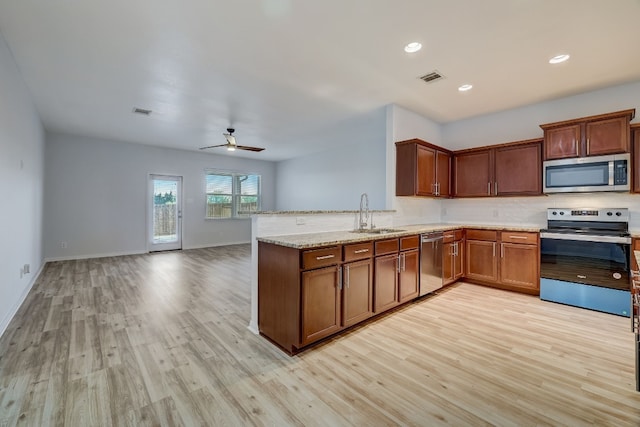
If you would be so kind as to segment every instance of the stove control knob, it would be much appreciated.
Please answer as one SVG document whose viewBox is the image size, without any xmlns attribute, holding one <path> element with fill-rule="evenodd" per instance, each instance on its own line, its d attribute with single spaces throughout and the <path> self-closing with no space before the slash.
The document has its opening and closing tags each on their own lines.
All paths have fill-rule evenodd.
<svg viewBox="0 0 640 427">
<path fill-rule="evenodd" d="M 563 215 L 565 214 L 564 211 L 559 211 L 561 212 L 558 214 Z"/>
<path fill-rule="evenodd" d="M 552 215 L 556 216 L 554 215 L 557 215 L 557 213 L 558 212 L 554 211 L 553 210 Z"/>
<path fill-rule="evenodd" d="M 608 213 L 607 211 L 607 216 L 612 216 L 613 214 L 613 213 L 609 211 Z"/>
<path fill-rule="evenodd" d="M 620 212 L 616 212 L 616 216 L 618 216 L 618 217 L 622 215 L 622 213 Z"/>
</svg>

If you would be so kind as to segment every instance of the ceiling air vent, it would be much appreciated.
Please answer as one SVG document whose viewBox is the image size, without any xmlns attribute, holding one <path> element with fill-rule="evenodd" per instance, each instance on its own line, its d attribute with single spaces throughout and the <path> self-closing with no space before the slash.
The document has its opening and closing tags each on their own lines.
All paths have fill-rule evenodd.
<svg viewBox="0 0 640 427">
<path fill-rule="evenodd" d="M 133 113 L 140 114 L 148 116 L 152 113 L 152 110 L 140 108 L 138 108 L 137 107 L 133 109 Z"/>
<path fill-rule="evenodd" d="M 428 84 L 441 79 L 445 77 L 436 70 L 433 71 L 420 77 L 419 78 Z"/>
</svg>

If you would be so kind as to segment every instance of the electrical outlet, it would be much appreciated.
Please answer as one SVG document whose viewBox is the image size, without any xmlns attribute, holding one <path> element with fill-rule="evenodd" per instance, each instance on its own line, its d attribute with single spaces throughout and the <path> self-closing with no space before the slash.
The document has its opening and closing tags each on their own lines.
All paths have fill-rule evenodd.
<svg viewBox="0 0 640 427">
<path fill-rule="evenodd" d="M 499 210 L 495 209 L 493 211 L 493 216 L 494 218 L 499 216 L 498 211 Z"/>
<path fill-rule="evenodd" d="M 30 272 L 30 264 L 25 264 L 23 268 L 24 275 L 25 274 L 29 274 Z"/>
<path fill-rule="evenodd" d="M 62 241 L 61 243 L 61 247 L 62 249 L 66 249 L 67 247 L 67 243 L 66 241 Z"/>
<path fill-rule="evenodd" d="M 22 268 L 20 268 L 20 278 L 23 278 L 24 272 Z"/>
</svg>

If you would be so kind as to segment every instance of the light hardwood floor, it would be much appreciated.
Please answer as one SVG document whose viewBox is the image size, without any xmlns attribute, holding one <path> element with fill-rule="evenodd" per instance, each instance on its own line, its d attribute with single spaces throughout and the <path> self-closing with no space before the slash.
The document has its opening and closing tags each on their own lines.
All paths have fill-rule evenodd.
<svg viewBox="0 0 640 427">
<path fill-rule="evenodd" d="M 144 255 L 49 263 L 0 341 L 0 425 L 132 425 L 206 425 L 210 426 L 273 425 L 277 426 L 480 425 L 640 425 L 640 393 L 635 392 L 633 342 L 628 319 L 541 301 L 537 298 L 463 283 L 418 301 L 292 358 L 249 331 L 250 246 L 234 246 Z"/>
</svg>

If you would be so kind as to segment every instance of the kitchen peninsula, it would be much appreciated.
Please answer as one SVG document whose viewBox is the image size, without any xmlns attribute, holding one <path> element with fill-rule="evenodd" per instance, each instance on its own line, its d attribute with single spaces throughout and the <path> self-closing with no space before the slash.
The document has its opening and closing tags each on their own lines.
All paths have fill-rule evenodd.
<svg viewBox="0 0 640 427">
<path fill-rule="evenodd" d="M 512 226 L 449 224 L 399 225 L 386 232 L 353 232 L 354 226 L 343 224 L 342 228 L 321 232 L 255 236 L 257 287 L 255 297 L 259 332 L 291 355 L 322 339 L 417 298 L 419 294 L 419 249 L 420 235 L 427 232 L 455 230 L 466 231 L 470 239 L 462 238 L 462 253 L 472 251 L 463 270 L 473 272 L 468 281 L 534 294 L 538 294 L 538 233 L 540 226 Z M 379 211 L 379 228 L 390 228 L 393 223 L 392 211 Z M 341 212 L 343 222 L 352 221 L 357 211 Z M 314 218 L 298 218 L 297 222 L 308 222 Z M 526 279 L 515 278 L 513 274 L 524 274 Z M 337 227 L 338 220 L 334 217 L 330 225 Z M 288 223 L 293 224 L 296 220 L 288 217 Z M 470 260 L 482 260 L 481 265 Z M 297 213 L 287 213 L 295 218 Z M 487 267 L 488 271 L 478 271 Z"/>
</svg>

